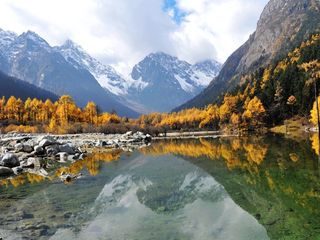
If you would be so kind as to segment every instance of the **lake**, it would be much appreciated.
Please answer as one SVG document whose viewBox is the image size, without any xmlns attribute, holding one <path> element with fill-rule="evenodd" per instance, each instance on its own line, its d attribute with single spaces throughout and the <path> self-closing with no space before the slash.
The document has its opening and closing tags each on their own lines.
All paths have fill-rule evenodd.
<svg viewBox="0 0 320 240">
<path fill-rule="evenodd" d="M 30 174 L 22 175 L 9 180 L 0 180 L 0 239 L 50 239 L 69 240 L 75 239 L 136 240 L 202 240 L 213 239 L 217 240 L 310 239 L 320 239 L 320 173 L 318 157 L 316 151 L 318 143 L 315 138 L 297 141 L 271 135 L 264 137 L 253 137 L 210 139 L 172 140 L 153 142 L 151 146 L 129 153 L 118 151 L 108 152 L 98 151 L 86 159 L 74 163 L 70 166 L 58 166 L 48 179 Z M 63 183 L 58 177 L 62 171 L 76 174 L 82 172 L 82 177 L 71 183 Z"/>
</svg>

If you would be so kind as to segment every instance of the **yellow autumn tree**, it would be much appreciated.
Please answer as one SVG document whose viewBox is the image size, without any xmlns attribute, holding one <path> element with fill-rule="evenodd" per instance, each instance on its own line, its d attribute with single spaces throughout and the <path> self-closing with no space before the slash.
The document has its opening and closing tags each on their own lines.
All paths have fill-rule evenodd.
<svg viewBox="0 0 320 240">
<path fill-rule="evenodd" d="M 313 105 L 313 109 L 312 107 L 310 114 L 311 112 L 311 117 L 310 122 L 316 126 L 318 122 L 317 107 L 316 101 L 314 101 Z M 320 97 L 319 95 L 318 100 L 317 98 L 319 105 L 320 103 Z"/>
<path fill-rule="evenodd" d="M 72 120 L 73 114 L 77 108 L 77 107 L 71 97 L 72 96 L 65 95 L 61 96 L 57 103 L 57 109 L 56 114 L 61 124 L 62 125 L 66 125 Z"/>
<path fill-rule="evenodd" d="M 47 99 L 43 105 L 43 119 L 45 122 L 49 122 L 50 120 L 53 116 L 55 111 L 55 107 L 51 100 L 49 99 Z"/>
<path fill-rule="evenodd" d="M 8 100 L 5 106 L 5 110 L 7 119 L 17 120 L 16 114 L 17 112 L 17 99 L 13 96 L 11 96 Z"/>
<path fill-rule="evenodd" d="M 216 128 L 218 127 L 218 123 L 220 119 L 219 111 L 219 107 L 216 105 L 209 105 L 206 109 L 201 112 L 200 115 L 201 121 L 199 125 L 199 128 L 211 127 Z"/>
<path fill-rule="evenodd" d="M 245 121 L 247 125 L 247 127 L 255 127 L 259 126 L 263 123 L 263 119 L 266 111 L 261 101 L 258 97 L 255 96 L 255 97 L 246 104 L 244 108 L 245 108 L 245 110 L 242 116 L 242 117 Z"/>
<path fill-rule="evenodd" d="M 224 97 L 224 101 L 219 110 L 221 122 L 224 123 L 229 122 L 231 115 L 237 111 L 237 106 L 239 103 L 239 97 L 237 96 L 233 96 L 227 95 Z"/>
<path fill-rule="evenodd" d="M 4 96 L 0 99 L 0 120 L 1 120 L 5 119 L 5 106 L 6 100 Z"/>
<path fill-rule="evenodd" d="M 97 123 L 97 119 L 98 113 L 96 104 L 94 102 L 90 101 L 90 103 L 89 101 L 84 109 L 84 115 L 86 122 L 90 123 L 91 124 L 95 124 Z"/>
</svg>

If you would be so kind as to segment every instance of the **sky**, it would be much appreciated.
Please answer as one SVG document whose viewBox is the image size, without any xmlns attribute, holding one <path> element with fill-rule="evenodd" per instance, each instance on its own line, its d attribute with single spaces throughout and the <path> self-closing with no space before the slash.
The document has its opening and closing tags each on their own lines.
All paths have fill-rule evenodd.
<svg viewBox="0 0 320 240">
<path fill-rule="evenodd" d="M 0 29 L 13 31 L 19 34 L 29 30 L 34 31 L 44 38 L 51 46 L 60 45 L 69 38 L 80 45 L 90 54 L 102 62 L 113 66 L 124 75 L 128 75 L 132 67 L 152 52 L 162 51 L 192 63 L 208 59 L 215 59 L 223 63 L 231 53 L 243 44 L 255 30 L 257 22 L 262 11 L 268 0 L 0 0 Z"/>
</svg>

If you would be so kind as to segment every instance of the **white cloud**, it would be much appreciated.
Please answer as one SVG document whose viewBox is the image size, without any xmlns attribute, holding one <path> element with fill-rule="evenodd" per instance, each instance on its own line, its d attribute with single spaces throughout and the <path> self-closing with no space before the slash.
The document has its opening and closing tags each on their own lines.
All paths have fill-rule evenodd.
<svg viewBox="0 0 320 240">
<path fill-rule="evenodd" d="M 225 61 L 227 57 L 243 43 L 247 40 L 249 36 L 254 30 L 258 19 L 267 0 L 196 0 L 177 0 L 178 7 L 184 11 L 189 12 L 176 35 L 180 36 L 180 38 L 187 36 L 188 41 L 182 41 L 182 44 L 189 45 L 193 52 L 184 51 L 180 53 L 182 56 L 190 61 L 199 60 L 206 57 L 209 53 L 221 61 Z M 187 49 L 187 46 L 179 46 L 183 49 Z M 214 55 L 214 50 L 215 49 L 216 55 Z"/>
<path fill-rule="evenodd" d="M 105 63 L 114 65 L 122 72 L 128 73 L 130 68 L 150 52 L 159 51 L 168 52 L 188 61 L 193 62 L 209 58 L 216 58 L 222 62 L 238 47 L 243 43 L 254 30 L 260 13 L 267 0 L 177 0 L 177 7 L 182 11 L 188 13 L 179 25 L 172 20 L 173 10 L 163 11 L 163 0 L 33 0 L 0 0 L 0 27 L 20 33 L 29 30 L 33 30 L 43 37 L 52 45 L 60 44 L 69 38 L 80 44 L 91 54 L 95 56 Z"/>
</svg>

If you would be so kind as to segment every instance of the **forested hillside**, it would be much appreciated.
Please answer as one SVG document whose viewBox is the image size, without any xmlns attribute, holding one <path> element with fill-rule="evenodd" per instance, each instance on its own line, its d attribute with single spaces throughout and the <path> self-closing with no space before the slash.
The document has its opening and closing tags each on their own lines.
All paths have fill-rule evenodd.
<svg viewBox="0 0 320 240">
<path fill-rule="evenodd" d="M 32 98 L 37 98 L 43 100 L 50 99 L 54 101 L 58 99 L 58 96 L 50 92 L 23 81 L 17 79 L 13 77 L 8 76 L 1 72 L 0 73 L 0 96 L 5 96 L 3 97 L 9 98 L 10 96 L 14 96 L 21 99 L 25 100 L 29 97 Z"/>
</svg>

